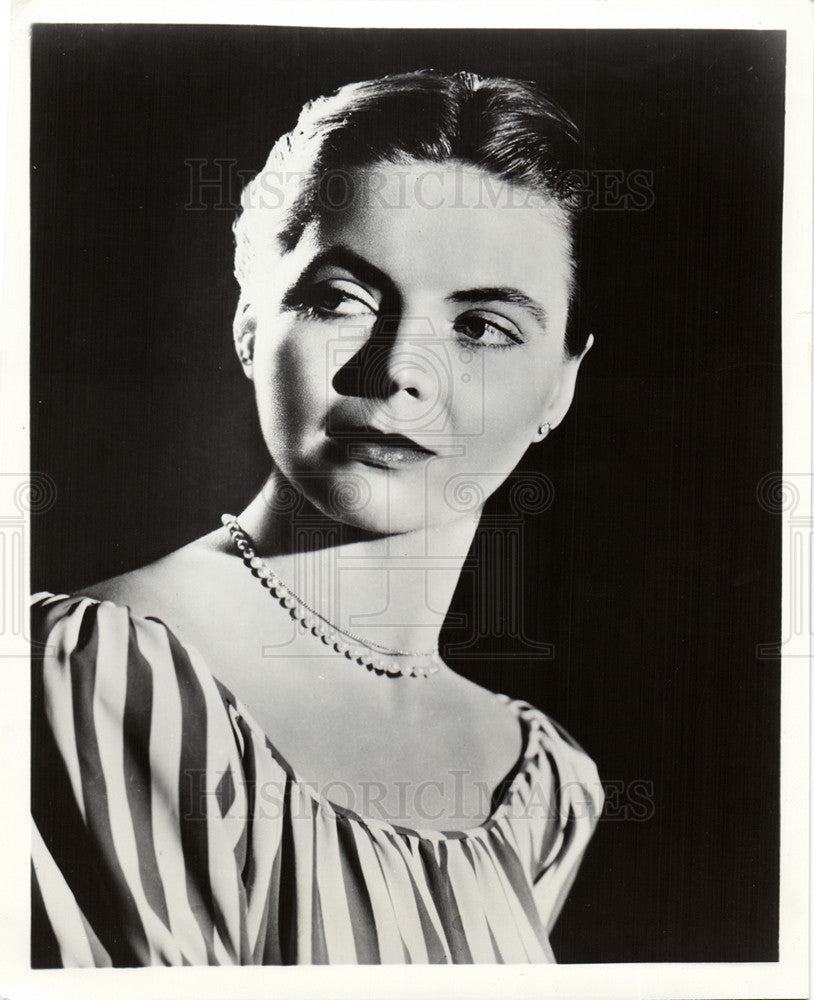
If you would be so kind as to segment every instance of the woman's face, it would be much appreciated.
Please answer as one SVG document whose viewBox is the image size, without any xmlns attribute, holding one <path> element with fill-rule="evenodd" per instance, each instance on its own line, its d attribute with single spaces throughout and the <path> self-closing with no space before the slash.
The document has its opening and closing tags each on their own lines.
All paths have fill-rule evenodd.
<svg viewBox="0 0 814 1000">
<path fill-rule="evenodd" d="M 579 360 L 565 357 L 564 343 L 569 297 L 569 244 L 561 209 L 474 168 L 413 162 L 406 166 L 380 165 L 353 172 L 355 198 L 341 211 L 324 212 L 308 226 L 292 252 L 257 260 L 249 306 L 240 320 L 238 339 L 247 373 L 254 382 L 261 428 L 277 468 L 322 512 L 375 533 L 402 533 L 474 513 L 509 474 L 544 424 L 557 425 L 571 402 Z"/>
</svg>

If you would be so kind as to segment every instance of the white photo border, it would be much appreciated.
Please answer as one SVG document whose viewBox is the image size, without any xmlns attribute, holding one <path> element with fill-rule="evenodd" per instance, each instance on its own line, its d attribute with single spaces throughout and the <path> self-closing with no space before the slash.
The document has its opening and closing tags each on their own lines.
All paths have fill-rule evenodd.
<svg viewBox="0 0 814 1000">
<path fill-rule="evenodd" d="M 789 593 L 788 550 L 784 543 L 783 621 L 791 611 L 791 600 L 802 601 L 807 627 L 784 646 L 782 677 L 780 959 L 778 963 L 589 965 L 585 966 L 410 968 L 381 967 L 88 970 L 31 970 L 29 966 L 30 827 L 28 822 L 29 764 L 28 652 L 21 636 L 0 635 L 3 692 L 0 713 L 7 806 L 3 826 L 0 958 L 0 994 L 13 1000 L 99 996 L 196 998 L 315 997 L 527 997 L 543 995 L 566 997 L 796 998 L 809 996 L 809 915 L 811 574 L 812 392 L 812 69 L 814 6 L 807 1 L 645 3 L 599 0 L 478 5 L 462 2 L 333 2 L 280 3 L 167 0 L 36 0 L 11 4 L 9 130 L 7 139 L 0 393 L 0 459 L 4 476 L 26 477 L 30 468 L 28 400 L 29 214 L 28 147 L 30 28 L 35 23 L 275 24 L 333 27 L 516 28 L 728 28 L 787 31 L 787 102 L 783 225 L 783 467 L 798 489 L 797 516 L 809 516 L 809 542 L 803 571 L 808 588 L 803 595 Z M 14 615 L 29 587 L 25 542 L 14 558 L 20 560 L 23 593 L 5 593 L 2 613 Z M 792 529 L 790 511 L 784 514 L 784 540 Z M 737 914 L 733 914 L 732 935 L 738 934 Z M 9 512 L 0 506 L 0 525 Z"/>
</svg>

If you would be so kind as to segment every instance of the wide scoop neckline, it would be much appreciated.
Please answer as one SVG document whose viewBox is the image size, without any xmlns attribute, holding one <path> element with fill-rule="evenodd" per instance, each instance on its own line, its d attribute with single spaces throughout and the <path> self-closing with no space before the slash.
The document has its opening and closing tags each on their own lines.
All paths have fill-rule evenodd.
<svg viewBox="0 0 814 1000">
<path fill-rule="evenodd" d="M 274 743 L 238 697 L 222 682 L 212 674 L 214 680 L 236 712 L 263 740 L 269 752 L 291 782 L 312 801 L 318 810 L 331 816 L 369 828 L 394 833 L 401 836 L 427 841 L 462 840 L 484 836 L 499 822 L 510 807 L 518 788 L 537 759 L 540 751 L 539 740 L 541 728 L 536 717 L 538 713 L 524 702 L 496 692 L 489 693 L 499 700 L 511 711 L 518 723 L 521 733 L 521 749 L 515 762 L 494 788 L 502 790 L 498 800 L 487 817 L 477 825 L 461 829 L 439 829 L 397 824 L 373 817 L 364 816 L 317 793 L 310 783 L 301 779 L 287 757 L 279 751 Z M 530 710 L 534 717 L 530 720 L 524 717 L 523 710 Z"/>
<path fill-rule="evenodd" d="M 108 604 L 126 611 L 129 617 L 160 625 L 186 649 L 194 651 L 220 694 L 223 701 L 261 737 L 268 751 L 292 783 L 309 797 L 319 811 L 369 829 L 374 829 L 414 839 L 432 842 L 481 838 L 498 825 L 508 811 L 520 786 L 542 753 L 541 736 L 543 730 L 540 711 L 521 699 L 513 699 L 504 694 L 490 691 L 490 695 L 500 701 L 517 721 L 521 734 L 521 748 L 515 762 L 495 787 L 492 796 L 501 788 L 501 794 L 489 815 L 477 825 L 460 829 L 440 829 L 403 825 L 372 817 L 366 817 L 317 793 L 310 783 L 301 779 L 287 757 L 280 751 L 240 698 L 213 673 L 206 658 L 195 645 L 181 638 L 158 616 L 136 614 L 128 605 L 80 594 L 59 594 L 48 591 L 39 591 L 31 596 L 31 602 L 49 599 L 91 603 L 97 605 Z"/>
</svg>

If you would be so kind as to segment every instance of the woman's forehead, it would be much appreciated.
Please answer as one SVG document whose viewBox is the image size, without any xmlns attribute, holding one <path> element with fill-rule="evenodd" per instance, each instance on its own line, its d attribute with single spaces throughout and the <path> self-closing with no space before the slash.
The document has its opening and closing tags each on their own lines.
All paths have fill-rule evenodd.
<svg viewBox="0 0 814 1000">
<path fill-rule="evenodd" d="M 477 169 L 457 164 L 414 163 L 407 165 L 376 165 L 343 175 L 344 200 L 321 210 L 311 228 L 311 241 L 317 253 L 331 246 L 345 247 L 376 266 L 396 282 L 448 289 L 478 284 L 529 285 L 539 293 L 555 294 L 570 285 L 571 267 L 570 241 L 565 213 L 559 205 Z"/>
</svg>

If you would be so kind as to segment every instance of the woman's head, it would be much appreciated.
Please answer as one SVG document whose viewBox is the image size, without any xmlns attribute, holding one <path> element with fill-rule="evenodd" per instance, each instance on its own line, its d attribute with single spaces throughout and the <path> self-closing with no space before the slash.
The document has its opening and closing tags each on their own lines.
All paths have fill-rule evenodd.
<svg viewBox="0 0 814 1000">
<path fill-rule="evenodd" d="M 578 179 L 583 163 L 577 128 L 563 111 L 532 82 L 501 78 L 482 78 L 468 72 L 445 74 L 428 69 L 349 84 L 304 106 L 295 127 L 276 142 L 261 173 L 244 189 L 241 214 L 236 224 L 236 276 L 244 291 L 251 286 L 258 253 L 272 234 L 283 253 L 292 250 L 316 214 L 334 214 L 355 199 L 377 196 L 378 177 L 374 174 L 372 190 L 359 190 L 348 175 L 353 168 L 418 161 L 431 164 L 458 163 L 535 194 L 559 206 L 568 227 L 572 265 L 572 295 L 575 289 L 577 264 L 573 229 L 584 196 Z M 566 332 L 565 350 L 572 356 L 582 353 L 587 335 L 571 324 Z M 494 197 L 486 181 L 482 198 Z"/>
<path fill-rule="evenodd" d="M 247 187 L 237 228 L 236 272 L 242 287 L 234 333 L 245 372 L 254 381 L 262 430 L 276 465 L 319 509 L 336 515 L 335 497 L 359 497 L 344 519 L 370 530 L 400 532 L 459 516 L 463 483 L 471 484 L 485 498 L 506 478 L 528 446 L 558 424 L 570 405 L 579 363 L 589 345 L 569 337 L 569 311 L 575 283 L 573 225 L 580 194 L 567 184 L 576 149 L 574 127 L 531 83 L 422 72 L 351 85 L 305 107 L 295 130 L 276 144 L 262 173 Z"/>
</svg>

